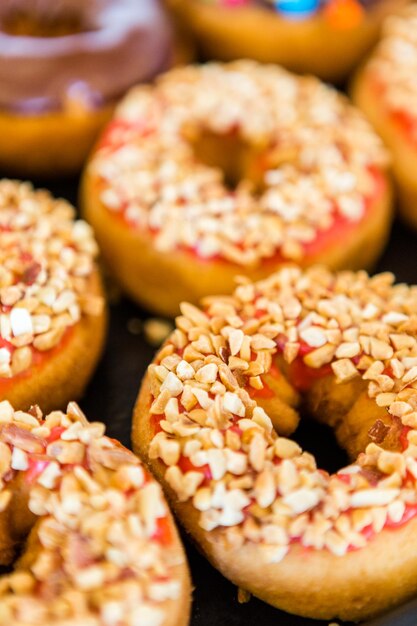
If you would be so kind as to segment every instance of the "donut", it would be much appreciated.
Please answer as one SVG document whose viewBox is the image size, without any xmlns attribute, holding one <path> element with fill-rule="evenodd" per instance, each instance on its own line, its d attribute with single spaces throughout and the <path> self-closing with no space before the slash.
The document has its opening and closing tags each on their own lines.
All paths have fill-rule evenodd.
<svg viewBox="0 0 417 626">
<path fill-rule="evenodd" d="M 417 7 L 412 5 L 400 14 L 387 20 L 384 26 L 382 39 L 366 63 L 357 74 L 353 83 L 352 93 L 354 100 L 367 116 L 390 150 L 392 157 L 394 178 L 398 189 L 401 214 L 410 225 L 417 229 L 417 185 L 415 181 L 414 172 L 417 165 L 417 145 L 416 141 L 417 115 L 417 88 L 415 84 L 415 72 L 417 68 Z"/>
<path fill-rule="evenodd" d="M 103 435 L 106 427 L 98 422 L 90 423 L 74 402 L 69 403 L 66 413 L 55 410 L 44 416 L 37 405 L 27 412 L 16 411 L 8 401 L 1 401 L 0 407 L 1 486 L 0 493 L 0 564 L 11 565 L 24 540 L 25 546 L 11 573 L 0 579 L 0 622 L 14 626 L 48 625 L 67 626 L 184 626 L 189 622 L 190 586 L 185 556 L 174 524 L 160 488 L 136 457 L 118 442 Z"/>
<path fill-rule="evenodd" d="M 162 483 L 180 521 L 212 564 L 235 584 L 278 608 L 311 618 L 361 620 L 403 601 L 417 591 L 417 557 L 412 547 L 417 527 L 417 286 L 394 285 L 390 272 L 370 277 L 365 271 L 333 273 L 322 267 L 303 269 L 289 265 L 256 284 L 243 277 L 232 295 L 205 298 L 203 309 L 183 302 L 175 330 L 150 365 L 142 385 L 133 416 L 133 446 Z M 333 428 L 338 440 L 353 459 L 350 465 L 330 474 L 317 466 L 314 456 L 287 437 L 297 426 L 300 398 L 310 415 Z"/>
<path fill-rule="evenodd" d="M 292 260 L 304 266 L 322 262 L 335 269 L 370 267 L 386 242 L 391 212 L 390 190 L 386 173 L 387 157 L 380 141 L 357 111 L 340 94 L 313 78 L 299 78 L 279 68 L 243 61 L 224 65 L 212 64 L 176 69 L 162 76 L 153 87 L 139 87 L 130 92 L 119 106 L 86 167 L 82 185 L 81 202 L 86 220 L 92 224 L 105 260 L 128 294 L 151 310 L 164 315 L 177 315 L 180 301 L 196 302 L 213 293 L 232 293 L 235 275 L 243 273 L 255 280 L 263 278 L 283 264 Z"/>
<path fill-rule="evenodd" d="M 339 82 L 347 76 L 376 41 L 382 20 L 391 13 L 406 4 L 407 0 L 382 0 L 367 2 L 356 0 L 260 0 L 167 0 L 167 5 L 183 27 L 193 34 L 205 57 L 226 61 L 242 58 L 250 58 L 265 63 L 278 63 L 295 72 L 314 74 L 327 81 Z"/>
<path fill-rule="evenodd" d="M 37 402 L 45 410 L 66 405 L 70 398 L 81 396 L 101 353 L 105 334 L 106 318 L 101 280 L 95 261 L 97 247 L 88 224 L 80 220 L 74 221 L 75 211 L 65 200 L 54 200 L 47 191 L 34 191 L 30 184 L 7 180 L 0 180 L 0 401 L 9 400 L 16 408 L 25 410 Z"/>
<path fill-rule="evenodd" d="M 0 148 L 0 167 L 4 171 L 31 176 L 48 176 L 68 174 L 79 170 L 103 124 L 110 118 L 115 103 L 127 89 L 138 82 L 150 80 L 158 72 L 168 68 L 173 60 L 173 47 L 169 25 L 157 0 L 95 0 L 91 2 L 79 0 L 4 0 L 0 4 L 0 133 L 2 137 Z"/>
</svg>

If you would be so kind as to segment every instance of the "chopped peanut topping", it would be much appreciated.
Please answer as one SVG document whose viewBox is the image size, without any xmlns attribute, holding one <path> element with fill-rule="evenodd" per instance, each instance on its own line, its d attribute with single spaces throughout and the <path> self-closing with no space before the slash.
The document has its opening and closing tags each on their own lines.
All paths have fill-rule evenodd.
<svg viewBox="0 0 417 626">
<path fill-rule="evenodd" d="M 16 537 L 26 531 L 31 514 L 40 517 L 30 536 L 28 552 L 24 554 L 17 570 L 1 578 L 0 591 L 0 615 L 2 623 L 34 625 L 65 621 L 68 626 L 91 623 L 109 626 L 155 626 L 166 621 L 168 608 L 166 602 L 179 596 L 182 583 L 175 568 L 185 559 L 173 542 L 169 530 L 168 510 L 159 486 L 145 470 L 136 456 L 113 440 L 104 436 L 104 426 L 98 423 L 89 424 L 77 405 L 70 403 L 66 414 L 56 411 L 44 417 L 35 406 L 30 413 L 15 412 L 7 401 L 0 404 L 0 513 L 9 509 L 19 528 L 11 541 L 11 550 Z M 25 515 L 21 521 L 13 510 L 16 501 L 11 497 L 15 489 L 19 489 L 19 516 Z M 14 484 L 20 477 L 27 488 L 26 492 Z"/>
<path fill-rule="evenodd" d="M 74 221 L 75 211 L 66 201 L 52 198 L 46 191 L 34 191 L 29 184 L 2 179 L 0 183 L 0 378 L 10 378 L 30 368 L 33 361 L 33 350 L 47 351 L 59 344 L 66 330 L 76 324 L 83 315 L 99 315 L 103 308 L 103 299 L 89 294 L 89 282 L 95 267 L 94 261 L 97 254 L 97 248 L 89 225 L 80 220 Z"/>
<path fill-rule="evenodd" d="M 149 369 L 152 413 L 162 415 L 159 431 L 150 444 L 150 459 L 160 459 L 167 467 L 165 478 L 180 502 L 191 501 L 200 514 L 200 526 L 208 532 L 221 528 L 229 542 L 258 542 L 264 558 L 273 562 L 283 559 L 294 541 L 341 556 L 349 550 L 364 547 L 373 533 L 378 533 L 389 523 L 406 523 L 408 507 L 417 507 L 417 288 L 393 284 L 393 276 L 387 273 L 370 277 L 364 272 L 343 272 L 336 275 L 317 267 L 304 271 L 288 266 L 255 285 L 243 279 L 232 296 L 206 298 L 202 311 L 191 305 L 182 305 L 182 315 L 177 320 L 177 327 Z M 296 358 L 306 368 L 323 369 L 323 375 L 334 377 L 334 384 L 344 384 L 356 378 L 368 384 L 368 394 L 386 414 L 386 420 L 378 419 L 369 432 L 369 445 L 353 464 L 332 475 L 318 469 L 312 456 L 292 441 L 277 435 L 267 414 L 249 394 L 250 389 L 263 389 L 262 376 L 270 372 L 272 365 L 292 364 Z M 383 444 L 393 424 L 400 436 L 396 449 L 384 449 Z"/>
<path fill-rule="evenodd" d="M 89 165 L 90 171 L 97 179 L 101 202 L 110 212 L 122 214 L 132 228 L 153 233 L 155 248 L 164 252 L 185 248 L 204 258 L 219 257 L 242 266 L 253 266 L 277 254 L 286 260 L 300 260 L 305 254 L 305 246 L 314 241 L 322 231 L 329 230 L 338 218 L 358 223 L 363 219 L 367 202 L 374 197 L 376 187 L 372 170 L 379 171 L 385 167 L 387 157 L 380 141 L 360 113 L 332 89 L 310 77 L 297 77 L 275 66 L 264 66 L 246 60 L 223 65 L 214 63 L 172 70 L 160 78 L 153 87 L 146 86 L 133 89 L 120 104 L 103 140 Z M 235 189 L 227 189 L 221 167 L 206 165 L 194 149 L 207 135 L 217 137 L 219 153 L 230 149 L 221 142 L 238 138 L 249 161 L 238 175 L 241 179 Z M 238 334 L 232 339 L 233 351 L 238 349 Z"/>
<path fill-rule="evenodd" d="M 404 112 L 411 118 L 416 119 L 417 103 L 417 85 L 415 79 L 417 68 L 417 7 L 412 4 L 404 9 L 397 15 L 390 16 L 385 22 L 381 39 L 366 67 L 366 71 L 375 78 L 382 89 L 382 95 L 383 101 L 388 110 L 395 112 Z M 415 137 L 415 132 L 414 128 L 408 128 L 408 132 Z"/>
</svg>

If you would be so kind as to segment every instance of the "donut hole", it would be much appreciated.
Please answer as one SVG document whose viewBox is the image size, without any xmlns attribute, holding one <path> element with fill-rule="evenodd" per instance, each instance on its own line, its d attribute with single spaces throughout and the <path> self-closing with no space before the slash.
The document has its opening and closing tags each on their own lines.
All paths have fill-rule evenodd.
<svg viewBox="0 0 417 626">
<path fill-rule="evenodd" d="M 79 12 L 73 9 L 66 9 L 58 10 L 54 7 L 54 11 L 41 10 L 37 10 L 37 7 L 26 7 L 24 2 L 21 7 L 17 6 L 13 6 L 10 10 L 3 11 L 0 24 L 1 30 L 5 33 L 12 36 L 21 36 L 39 38 L 52 38 L 65 36 L 88 32 L 95 30 L 93 25 L 88 22 L 86 16 Z"/>
<path fill-rule="evenodd" d="M 400 419 L 389 414 L 385 407 L 377 406 L 369 395 L 368 382 L 356 377 L 352 380 L 336 384 L 334 376 L 324 368 L 313 371 L 303 364 L 302 359 L 297 359 L 290 365 L 286 364 L 282 357 L 277 357 L 274 362 L 270 375 L 263 376 L 266 387 L 266 394 L 258 396 L 255 394 L 254 398 L 270 417 L 277 432 L 281 436 L 293 438 L 304 449 L 316 456 L 317 465 L 330 473 L 335 473 L 353 461 L 372 443 L 392 452 L 401 452 L 406 445 L 404 430 Z"/>
<path fill-rule="evenodd" d="M 12 499 L 10 504 L 6 510 L 0 517 L 0 574 L 12 571 L 15 567 L 17 562 L 21 560 L 25 553 L 27 544 L 31 539 L 32 535 L 37 535 L 35 530 L 38 519 L 30 510 L 28 504 L 28 486 L 23 480 L 21 475 L 17 475 L 8 485 L 11 490 L 12 495 Z"/>
<path fill-rule="evenodd" d="M 308 451 L 315 456 L 317 462 L 317 466 L 330 473 L 335 473 L 349 464 L 350 460 L 346 450 L 338 443 L 334 430 L 329 426 L 319 422 L 307 414 L 303 411 L 299 425 L 292 437 L 303 449 Z"/>
<path fill-rule="evenodd" d="M 249 187 L 251 192 L 261 194 L 265 187 L 264 176 L 269 164 L 269 151 L 266 145 L 255 146 L 246 141 L 237 131 L 232 131 L 226 134 L 217 134 L 205 128 L 197 132 L 190 130 L 185 131 L 187 139 L 191 145 L 196 159 L 200 162 L 212 168 L 216 168 L 222 171 L 224 183 L 229 189 L 234 190 L 243 183 Z"/>
<path fill-rule="evenodd" d="M 18 566 L 25 555 L 27 549 L 30 532 L 26 537 L 22 538 L 20 542 L 14 545 L 12 549 L 14 551 L 8 551 L 7 558 L 3 557 L 4 562 L 0 562 L 0 581 L 3 576 L 6 576 L 11 574 L 18 569 L 17 565 Z"/>
</svg>

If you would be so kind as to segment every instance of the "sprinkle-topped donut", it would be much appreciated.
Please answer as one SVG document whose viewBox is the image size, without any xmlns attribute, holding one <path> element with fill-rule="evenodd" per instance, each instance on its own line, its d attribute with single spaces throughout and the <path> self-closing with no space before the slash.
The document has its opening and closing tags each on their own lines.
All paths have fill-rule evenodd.
<svg viewBox="0 0 417 626">
<path fill-rule="evenodd" d="M 310 73 L 330 82 L 342 81 L 368 52 L 377 39 L 383 20 L 403 6 L 409 0 L 166 0 L 167 5 L 176 17 L 195 38 L 205 58 L 227 61 L 243 58 L 250 58 L 265 63 L 278 63 L 291 70 L 300 73 Z"/>
<path fill-rule="evenodd" d="M 11 625 L 61 624 L 67 626 L 178 626 L 187 624 L 189 608 L 189 581 L 185 557 L 174 525 L 160 489 L 135 456 L 116 441 L 104 436 L 104 424 L 89 423 L 76 404 L 70 403 L 66 412 L 54 411 L 44 417 L 37 406 L 28 412 L 16 411 L 6 400 L 0 404 L 0 563 L 9 565 L 16 550 L 29 533 L 27 546 L 14 571 L 0 580 L 0 620 Z"/>
<path fill-rule="evenodd" d="M 130 293 L 152 308 L 167 313 L 175 313 L 179 300 L 232 290 L 234 274 L 244 271 L 256 279 L 266 275 L 282 263 L 291 260 L 306 266 L 319 258 L 332 266 L 359 266 L 373 262 L 385 240 L 389 200 L 385 171 L 387 160 L 383 147 L 360 114 L 338 93 L 313 78 L 297 77 L 279 68 L 238 61 L 228 65 L 212 64 L 175 70 L 164 75 L 154 86 L 134 89 L 120 105 L 88 167 L 84 187 L 84 206 L 109 264 Z M 165 288 L 168 271 L 176 285 L 175 295 Z M 224 181 L 232 178 L 232 188 Z M 340 247 L 341 235 L 346 245 Z"/>
<path fill-rule="evenodd" d="M 175 330 L 150 366 L 135 409 L 133 443 L 165 485 L 180 518 L 212 562 L 235 583 L 276 606 L 295 613 L 318 618 L 362 619 L 402 600 L 417 590 L 417 559 L 410 546 L 417 532 L 417 288 L 393 284 L 393 276 L 387 273 L 369 277 L 365 272 L 333 274 L 323 268 L 302 269 L 289 267 L 260 282 L 241 281 L 232 296 L 207 298 L 202 309 L 183 303 Z M 295 410 L 300 392 L 311 413 L 334 428 L 339 440 L 355 461 L 331 475 L 317 466 L 314 457 L 282 434 L 296 428 Z"/>
<path fill-rule="evenodd" d="M 364 111 L 383 138 L 393 155 L 393 167 L 400 191 L 401 207 L 406 218 L 416 227 L 417 223 L 416 201 L 417 191 L 414 174 L 417 163 L 417 90 L 415 78 L 417 66 L 417 8 L 412 4 L 399 14 L 391 17 L 385 23 L 381 40 L 355 82 L 353 95 L 358 104 Z"/>
<path fill-rule="evenodd" d="M 55 200 L 47 191 L 34 191 L 29 183 L 1 180 L 0 185 L 0 398 L 11 398 L 20 408 L 27 408 L 37 398 L 49 407 L 57 400 L 57 404 L 67 401 L 73 393 L 79 395 L 87 381 L 98 358 L 103 340 L 105 322 L 104 301 L 96 265 L 97 247 L 89 225 L 80 220 L 74 221 L 75 211 L 65 200 Z M 70 371 L 72 366 L 76 367 L 76 372 Z"/>
</svg>

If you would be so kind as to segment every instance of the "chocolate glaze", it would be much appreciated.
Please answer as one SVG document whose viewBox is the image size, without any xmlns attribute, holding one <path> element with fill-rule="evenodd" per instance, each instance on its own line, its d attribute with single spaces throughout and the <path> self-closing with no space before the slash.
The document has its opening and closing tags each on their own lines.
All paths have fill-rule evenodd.
<svg viewBox="0 0 417 626">
<path fill-rule="evenodd" d="M 172 51 L 172 41 L 170 28 L 158 0 L 0 0 L 0 109 L 31 114 L 74 105 L 93 108 L 117 98 L 133 84 L 151 79 L 154 75 L 168 67 Z M 4 25 L 12 15 L 36 16 L 37 22 L 41 21 L 43 16 L 50 21 L 56 18 L 61 20 L 75 15 L 81 25 L 81 32 L 55 37 L 13 35 L 5 31 Z"/>
</svg>

